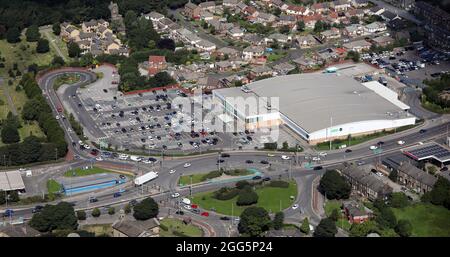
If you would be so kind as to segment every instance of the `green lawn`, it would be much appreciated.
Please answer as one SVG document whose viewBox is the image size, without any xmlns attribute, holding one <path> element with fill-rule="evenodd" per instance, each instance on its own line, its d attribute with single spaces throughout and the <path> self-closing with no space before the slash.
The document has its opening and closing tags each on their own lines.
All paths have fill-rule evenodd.
<svg viewBox="0 0 450 257">
<path fill-rule="evenodd" d="M 61 185 L 56 181 L 52 179 L 51 179 L 47 181 L 47 189 L 49 194 L 52 194 L 60 192 L 62 189 Z"/>
<path fill-rule="evenodd" d="M 176 231 L 190 237 L 199 237 L 203 236 L 203 232 L 201 228 L 198 227 L 191 224 L 185 225 L 181 220 L 172 218 L 166 218 L 162 220 L 161 219 L 160 224 L 168 228 L 167 232 L 163 229 L 160 229 L 160 236 L 163 237 L 175 237 L 179 235 L 172 233 Z"/>
<path fill-rule="evenodd" d="M 204 177 L 210 173 L 199 173 L 201 174 L 185 175 L 180 177 L 179 180 L 178 184 L 183 185 L 190 185 L 191 183 L 191 175 L 192 177 L 192 184 L 194 184 L 202 182 L 208 180 Z M 243 176 L 251 174 L 253 172 L 246 170 L 248 169 L 235 169 L 233 170 L 227 171 L 226 174 L 232 176 Z"/>
<path fill-rule="evenodd" d="M 281 211 L 291 206 L 294 200 L 290 200 L 290 196 L 297 197 L 297 186 L 295 181 L 291 181 L 288 188 L 272 187 L 264 186 L 255 190 L 259 197 L 256 206 L 265 208 L 267 211 L 276 212 L 280 211 L 280 204 L 281 206 Z M 200 193 L 193 196 L 193 202 L 197 204 L 203 208 L 210 211 L 212 207 L 219 213 L 227 215 L 232 215 L 232 205 L 233 207 L 233 216 L 239 216 L 245 208 L 249 206 L 242 207 L 236 205 L 237 196 L 229 200 L 218 200 L 212 197 L 212 192 L 206 192 L 204 193 Z"/>
<path fill-rule="evenodd" d="M 420 203 L 402 209 L 392 208 L 397 219 L 405 219 L 410 221 L 412 225 L 413 230 L 412 231 L 412 236 L 427 237 L 433 236 L 437 237 L 441 236 L 450 237 L 450 210 L 443 207 L 430 204 L 426 204 Z"/>
<path fill-rule="evenodd" d="M 66 43 L 62 41 L 61 37 L 54 35 L 51 30 L 45 29 L 47 30 L 41 30 L 40 32 L 43 38 L 47 38 L 45 39 L 49 40 L 49 45 L 53 52 L 57 53 L 57 51 L 55 49 L 55 45 L 59 48 L 60 49 L 62 54 L 63 54 L 63 59 L 67 62 L 69 62 L 73 59 L 68 56 L 67 44 Z M 52 44 L 55 43 L 55 44 L 56 45 Z"/>
<path fill-rule="evenodd" d="M 267 59 L 269 62 L 273 62 L 278 60 L 284 57 L 285 55 L 286 57 L 286 53 L 284 52 L 280 53 L 273 53 L 268 56 Z"/>
<path fill-rule="evenodd" d="M 69 170 L 64 173 L 64 176 L 67 177 L 73 177 L 86 176 L 101 173 L 107 173 L 112 172 L 114 171 L 104 169 L 97 167 L 94 166 L 93 168 L 85 170 L 80 168 L 73 170 Z"/>
<path fill-rule="evenodd" d="M 22 140 L 27 137 L 31 135 L 38 137 L 45 137 L 45 135 L 40 128 L 37 122 L 35 121 L 34 121 L 27 124 L 23 124 L 23 127 L 19 129 L 19 133 Z"/>
<path fill-rule="evenodd" d="M 70 85 L 80 81 L 80 77 L 81 78 L 79 74 L 63 74 L 65 75 L 58 76 L 53 86 L 55 90 L 58 90 L 59 87 L 64 84 L 68 84 Z"/>
</svg>

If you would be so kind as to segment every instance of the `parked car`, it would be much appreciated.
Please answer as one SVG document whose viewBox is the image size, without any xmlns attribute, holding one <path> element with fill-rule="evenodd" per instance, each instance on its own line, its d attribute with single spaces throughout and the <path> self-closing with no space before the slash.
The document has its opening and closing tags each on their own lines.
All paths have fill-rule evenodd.
<svg viewBox="0 0 450 257">
<path fill-rule="evenodd" d="M 202 212 L 201 215 L 202 216 L 208 217 L 209 215 L 209 213 L 207 212 Z"/>
<path fill-rule="evenodd" d="M 180 210 L 179 210 L 175 212 L 176 214 L 180 215 L 184 215 L 184 211 Z"/>
</svg>

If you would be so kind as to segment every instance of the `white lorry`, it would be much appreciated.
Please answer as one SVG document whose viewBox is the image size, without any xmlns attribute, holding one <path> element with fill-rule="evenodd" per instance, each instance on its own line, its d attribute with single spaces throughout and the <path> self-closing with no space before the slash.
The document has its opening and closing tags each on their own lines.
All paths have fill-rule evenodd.
<svg viewBox="0 0 450 257">
<path fill-rule="evenodd" d="M 134 183 L 136 186 L 140 186 L 152 180 L 157 178 L 158 177 L 158 173 L 152 171 L 140 176 L 139 176 L 134 179 Z"/>
</svg>

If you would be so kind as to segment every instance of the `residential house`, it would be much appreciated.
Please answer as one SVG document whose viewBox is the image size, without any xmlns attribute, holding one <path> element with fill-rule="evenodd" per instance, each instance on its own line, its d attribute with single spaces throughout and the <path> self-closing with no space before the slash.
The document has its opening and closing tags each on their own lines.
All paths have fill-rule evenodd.
<svg viewBox="0 0 450 257">
<path fill-rule="evenodd" d="M 325 49 L 319 50 L 317 53 L 318 58 L 321 60 L 323 60 L 323 62 L 328 63 L 336 62 L 342 59 L 343 58 L 337 50 L 338 49 L 327 48 Z"/>
<path fill-rule="evenodd" d="M 329 11 L 327 17 L 326 15 L 326 20 L 330 23 L 338 23 L 340 22 L 340 18 L 338 13 L 334 11 Z"/>
<path fill-rule="evenodd" d="M 303 16 L 301 15 L 306 15 L 310 12 L 307 8 L 303 6 L 289 5 L 287 9 L 284 11 L 288 14 L 293 15 Z"/>
<path fill-rule="evenodd" d="M 320 43 L 310 34 L 308 34 L 304 36 L 297 36 L 296 39 L 298 44 L 300 48 L 309 48 L 317 45 Z"/>
<path fill-rule="evenodd" d="M 350 9 L 350 3 L 346 0 L 336 0 L 330 3 L 330 8 L 331 8 L 337 12 L 339 12 L 346 11 L 349 7 Z"/>
<path fill-rule="evenodd" d="M 323 40 L 327 41 L 335 39 L 339 39 L 341 36 L 340 30 L 338 28 L 332 27 L 331 29 L 324 31 L 320 33 L 320 39 Z"/>
<path fill-rule="evenodd" d="M 122 219 L 117 221 L 112 224 L 113 233 L 113 237 L 159 237 L 160 229 L 159 227 L 160 225 L 159 221 L 155 218 L 154 218 L 143 221 Z"/>
<path fill-rule="evenodd" d="M 280 0 L 271 0 L 272 7 L 273 6 L 274 6 L 282 10 L 286 10 L 289 7 L 284 1 Z"/>
<path fill-rule="evenodd" d="M 201 40 L 195 44 L 195 48 L 196 47 L 201 51 L 211 52 L 215 50 L 216 49 L 216 45 L 213 43 L 209 41 L 205 40 L 201 39 L 203 40 Z"/>
<path fill-rule="evenodd" d="M 248 4 L 247 6 L 243 1 L 241 1 L 237 4 L 236 9 L 237 13 L 244 13 L 245 9 L 248 8 Z"/>
<path fill-rule="evenodd" d="M 295 25 L 296 25 L 297 20 L 296 20 L 295 16 L 289 15 L 281 14 L 278 20 L 277 26 L 284 26 L 286 25 L 292 27 Z"/>
<path fill-rule="evenodd" d="M 396 31 L 400 31 L 406 29 L 408 26 L 408 22 L 406 20 L 402 19 L 393 19 L 395 20 L 391 20 L 385 25 L 391 29 Z"/>
<path fill-rule="evenodd" d="M 254 79 L 258 77 L 268 76 L 272 76 L 273 75 L 273 71 L 270 67 L 263 65 L 261 66 L 257 66 L 251 69 L 249 74 L 249 78 L 252 79 Z"/>
<path fill-rule="evenodd" d="M 244 36 L 244 31 L 239 27 L 233 27 L 233 28 L 227 31 L 227 34 L 232 37 L 235 38 L 242 38 L 240 37 Z"/>
<path fill-rule="evenodd" d="M 397 179 L 398 183 L 407 187 L 419 193 L 425 193 L 430 191 L 433 187 L 437 180 L 436 177 L 418 168 L 412 164 L 408 161 L 401 161 L 399 162 L 394 159 L 387 160 L 383 160 L 383 164 L 387 166 L 391 171 L 396 170 L 397 172 Z"/>
<path fill-rule="evenodd" d="M 395 40 L 391 37 L 387 36 L 379 36 L 374 38 L 373 37 L 372 41 L 375 46 L 381 47 L 385 47 L 385 46 L 393 44 Z"/>
<path fill-rule="evenodd" d="M 387 30 L 385 23 L 376 21 L 377 22 L 373 22 L 364 26 L 364 31 L 367 33 L 374 33 L 381 32 Z"/>
<path fill-rule="evenodd" d="M 148 74 L 150 75 L 154 75 L 159 72 L 167 68 L 167 63 L 165 57 L 166 56 L 155 56 L 151 55 L 150 57 L 149 55 L 148 68 Z"/>
<path fill-rule="evenodd" d="M 65 23 L 61 24 L 61 34 L 60 34 L 64 41 L 75 41 L 75 39 L 79 38 L 80 32 L 76 27 L 67 23 L 66 22 L 64 26 L 63 24 Z"/>
<path fill-rule="evenodd" d="M 199 6 L 201 10 L 206 11 L 210 11 L 208 12 L 214 13 L 216 8 L 215 2 L 213 1 L 206 1 L 208 2 L 203 2 L 198 5 Z"/>
<path fill-rule="evenodd" d="M 202 10 L 200 13 L 200 19 L 206 21 L 214 19 L 214 15 L 212 13 L 207 10 Z"/>
<path fill-rule="evenodd" d="M 14 224 L 4 225 L 5 226 L 0 225 L 0 237 L 38 237 L 41 235 L 40 232 L 31 227 L 28 223 L 23 223 L 25 224 L 20 224 L 12 225 Z"/>
<path fill-rule="evenodd" d="M 289 74 L 288 73 L 296 68 L 295 66 L 287 62 L 285 62 L 277 64 L 272 67 L 273 69 L 273 73 L 278 76 L 283 75 Z"/>
<path fill-rule="evenodd" d="M 253 34 L 245 33 L 242 39 L 245 42 L 247 42 L 253 45 L 259 45 L 263 43 L 264 42 L 264 38 L 256 34 Z"/>
<path fill-rule="evenodd" d="M 318 14 L 312 14 L 314 15 L 309 15 L 303 16 L 299 19 L 302 20 L 304 22 L 305 26 L 305 28 L 313 29 L 314 28 L 317 21 L 322 20 L 324 19 L 322 15 Z"/>
<path fill-rule="evenodd" d="M 352 0 L 351 3 L 352 6 L 356 8 L 360 8 L 368 6 L 369 2 L 368 0 Z"/>
<path fill-rule="evenodd" d="M 369 42 L 365 40 L 356 40 L 358 41 L 354 41 L 343 44 L 343 47 L 349 51 L 355 51 L 360 53 L 365 50 L 369 50 L 372 44 Z"/>
<path fill-rule="evenodd" d="M 157 25 L 161 20 L 165 18 L 165 16 L 157 12 L 153 11 L 149 13 L 142 16 L 146 19 L 152 21 L 154 29 L 158 29 L 158 25 Z"/>
<path fill-rule="evenodd" d="M 360 36 L 364 34 L 364 27 L 361 25 L 357 24 L 354 24 L 347 26 L 343 29 L 343 33 L 345 36 L 352 37 L 356 37 Z"/>
<path fill-rule="evenodd" d="M 95 31 L 97 29 L 98 23 L 95 19 L 91 19 L 90 21 L 84 22 L 82 24 L 82 31 L 86 33 L 91 33 Z"/>
<path fill-rule="evenodd" d="M 373 6 L 375 7 L 370 8 L 368 12 L 369 15 L 378 15 L 378 16 L 382 14 L 385 10 L 384 8 L 377 6 Z"/>
<path fill-rule="evenodd" d="M 276 16 L 272 14 L 261 12 L 259 12 L 255 18 L 255 22 L 258 23 L 262 23 L 260 24 L 266 25 L 275 22 L 276 18 Z"/>
<path fill-rule="evenodd" d="M 200 78 L 197 82 L 197 88 L 202 90 L 205 93 L 211 93 L 212 91 L 213 90 L 223 88 L 225 87 L 225 83 L 221 80 L 217 78 L 214 76 L 205 76 L 207 77 Z"/>
<path fill-rule="evenodd" d="M 348 9 L 346 13 L 345 11 L 345 18 L 346 16 L 349 20 L 352 16 L 355 16 L 359 18 L 360 19 L 364 17 L 364 11 L 360 9 L 356 9 L 350 8 L 352 9 Z"/>
<path fill-rule="evenodd" d="M 223 72 L 228 71 L 235 68 L 236 67 L 231 61 L 225 60 L 223 61 L 216 61 L 215 64 L 216 69 L 220 72 Z"/>
<path fill-rule="evenodd" d="M 184 12 L 185 16 L 190 17 L 188 18 L 196 19 L 200 18 L 200 14 L 201 8 L 197 5 L 193 3 L 189 2 L 185 4 Z"/>
<path fill-rule="evenodd" d="M 312 5 L 311 6 L 311 11 L 313 11 L 315 13 L 321 14 L 327 12 L 329 9 L 327 3 L 316 3 Z"/>
<path fill-rule="evenodd" d="M 239 1 L 240 0 L 223 0 L 222 5 L 224 7 L 235 8 Z"/>
<path fill-rule="evenodd" d="M 300 70 L 312 70 L 318 68 L 323 62 L 315 58 L 303 56 L 298 58 L 293 60 L 293 61 Z"/>
<path fill-rule="evenodd" d="M 336 169 L 348 182 L 352 188 L 352 192 L 371 200 L 374 200 L 378 198 L 384 198 L 388 196 L 394 190 L 387 184 L 386 184 L 381 180 L 372 172 L 366 169 L 362 166 L 357 166 L 353 164 L 344 163 Z"/>
<path fill-rule="evenodd" d="M 243 54 L 243 58 L 247 60 L 251 59 L 256 58 L 262 57 L 264 54 L 264 48 L 260 46 L 249 46 L 245 48 L 242 53 Z"/>
<path fill-rule="evenodd" d="M 400 19 L 400 17 L 396 14 L 389 11 L 384 11 L 380 16 L 386 21 L 388 22 L 395 19 Z"/>
<path fill-rule="evenodd" d="M 364 222 L 369 220 L 373 216 L 373 212 L 362 204 L 357 202 L 353 200 L 343 201 L 342 208 L 350 224 L 357 223 L 355 224 L 360 224 Z"/>
<path fill-rule="evenodd" d="M 267 43 L 276 42 L 280 43 L 285 44 L 290 42 L 292 38 L 290 35 L 287 35 L 279 33 L 274 33 L 265 38 L 266 45 Z"/>
<path fill-rule="evenodd" d="M 229 58 L 234 59 L 240 56 L 240 52 L 239 51 L 229 47 L 224 47 L 219 49 L 215 52 L 220 56 L 225 56 L 226 54 Z"/>
<path fill-rule="evenodd" d="M 407 10 L 408 11 L 414 8 L 415 0 L 384 0 L 388 3 L 392 5 L 401 9 Z"/>
</svg>

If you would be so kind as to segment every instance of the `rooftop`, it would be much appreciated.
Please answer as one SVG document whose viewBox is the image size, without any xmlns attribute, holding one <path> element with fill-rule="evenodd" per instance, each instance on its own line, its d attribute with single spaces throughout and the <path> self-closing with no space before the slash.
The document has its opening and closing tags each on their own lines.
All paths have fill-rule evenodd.
<svg viewBox="0 0 450 257">
<path fill-rule="evenodd" d="M 8 191 L 15 190 L 20 190 L 25 189 L 25 186 L 20 173 L 19 171 L 10 171 L 6 172 L 0 172 L 0 190 Z"/>
<path fill-rule="evenodd" d="M 311 133 L 326 128 L 330 125 L 330 116 L 333 120 L 333 125 L 352 123 L 373 120 L 389 120 L 398 119 L 398 117 L 391 115 L 387 115 L 387 113 L 398 113 L 402 110 L 372 90 L 364 86 L 352 78 L 337 74 L 330 74 L 315 73 L 311 74 L 297 74 L 275 77 L 254 82 L 247 85 L 253 93 L 244 93 L 240 88 L 233 88 L 219 89 L 218 93 L 226 97 L 240 96 L 279 97 L 280 106 L 279 111 L 305 130 Z"/>
</svg>

